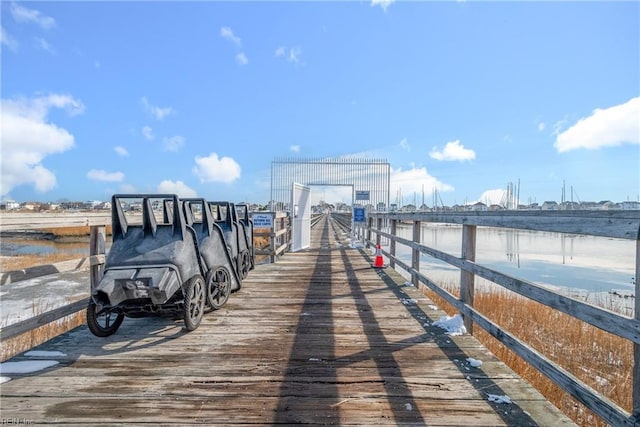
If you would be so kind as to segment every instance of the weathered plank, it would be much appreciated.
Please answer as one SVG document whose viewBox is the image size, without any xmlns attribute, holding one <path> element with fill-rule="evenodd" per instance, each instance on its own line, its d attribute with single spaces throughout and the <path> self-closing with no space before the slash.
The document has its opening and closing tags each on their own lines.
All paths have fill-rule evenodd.
<svg viewBox="0 0 640 427">
<path fill-rule="evenodd" d="M 352 249 L 338 240 L 341 234 L 332 222 L 322 222 L 312 232 L 312 249 L 284 256 L 277 264 L 258 266 L 222 309 L 207 313 L 199 328 L 186 334 L 180 322 L 156 318 L 126 319 L 118 332 L 107 338 L 95 338 L 82 326 L 41 346 L 35 350 L 59 351 L 58 364 L 39 373 L 7 375 L 14 379 L 2 385 L 0 406 L 3 418 L 23 419 L 38 424 L 90 425 L 151 424 L 263 425 L 322 424 L 359 425 L 572 425 L 569 420 L 469 335 L 451 337 L 432 323 L 445 314 L 394 271 L 371 269 L 372 258 L 364 250 Z M 510 396 L 511 404 L 490 403 L 489 395 Z M 479 368 L 470 367 L 468 357 L 484 361 Z M 44 359 L 19 355 L 10 362 Z"/>
</svg>

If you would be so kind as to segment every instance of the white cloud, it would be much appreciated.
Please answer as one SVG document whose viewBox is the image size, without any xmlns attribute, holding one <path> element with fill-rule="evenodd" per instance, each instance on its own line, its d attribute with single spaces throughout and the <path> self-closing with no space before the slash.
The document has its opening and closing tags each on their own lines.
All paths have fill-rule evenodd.
<svg viewBox="0 0 640 427">
<path fill-rule="evenodd" d="M 400 141 L 399 146 L 400 148 L 406 151 L 410 151 L 411 149 L 411 148 L 408 142 L 407 138 L 404 138 Z"/>
<path fill-rule="evenodd" d="M 475 159 L 475 153 L 473 150 L 465 148 L 458 139 L 447 143 L 442 151 L 439 151 L 436 146 L 432 150 L 429 155 L 432 159 L 443 161 L 460 161 L 471 160 Z"/>
<path fill-rule="evenodd" d="M 163 142 L 164 148 L 167 151 L 171 151 L 173 152 L 178 151 L 184 146 L 185 142 L 185 138 L 181 136 L 177 135 L 177 136 L 163 138 Z"/>
<path fill-rule="evenodd" d="M 217 153 L 212 153 L 207 157 L 196 156 L 194 160 L 196 164 L 192 170 L 195 175 L 198 176 L 202 183 L 209 182 L 216 182 L 231 183 L 240 177 L 241 173 L 241 169 L 238 163 L 233 158 L 227 157 L 218 157 Z"/>
<path fill-rule="evenodd" d="M 121 172 L 107 172 L 103 170 L 93 169 L 87 173 L 87 178 L 98 181 L 113 182 L 120 182 L 124 179 L 125 175 Z"/>
<path fill-rule="evenodd" d="M 167 116 L 175 113 L 172 107 L 160 107 L 150 104 L 146 97 L 142 97 L 141 102 L 145 110 L 158 120 L 163 120 Z"/>
<path fill-rule="evenodd" d="M 19 45 L 16 39 L 15 39 L 8 34 L 2 26 L 0 26 L 0 43 L 8 48 L 12 51 L 17 51 Z"/>
<path fill-rule="evenodd" d="M 242 52 L 236 55 L 236 62 L 241 65 L 247 65 L 249 61 L 248 60 L 247 56 Z"/>
<path fill-rule="evenodd" d="M 43 38 L 39 37 L 35 37 L 34 40 L 34 44 L 36 48 L 43 50 L 51 54 L 55 54 L 56 52 L 55 50 L 49 42 Z"/>
<path fill-rule="evenodd" d="M 401 205 L 412 203 L 415 195 L 418 207 L 422 204 L 422 192 L 424 191 L 426 205 L 431 205 L 431 199 L 426 199 L 433 194 L 434 188 L 441 192 L 453 191 L 454 187 L 444 183 L 429 174 L 426 168 L 414 168 L 404 171 L 400 168 L 396 169 L 391 168 L 390 184 L 391 190 L 390 199 L 391 203 L 398 203 Z M 404 200 L 395 200 L 400 196 Z"/>
<path fill-rule="evenodd" d="M 554 146 L 560 153 L 576 149 L 595 149 L 606 147 L 616 146 L 627 143 L 634 144 L 640 144 L 640 97 L 630 99 L 625 103 L 604 109 L 595 109 L 591 115 L 582 119 L 565 131 L 558 134 Z"/>
<path fill-rule="evenodd" d="M 275 56 L 285 58 L 288 62 L 295 63 L 300 63 L 300 56 L 302 52 L 301 47 L 294 47 L 290 48 L 283 46 L 279 46 L 275 51 Z"/>
<path fill-rule="evenodd" d="M 114 146 L 114 151 L 120 156 L 124 157 L 128 157 L 129 155 L 128 150 L 125 148 L 121 146 L 116 146 L 115 148 Z"/>
<path fill-rule="evenodd" d="M 298 145 L 291 145 L 290 147 L 290 151 L 295 153 L 299 153 L 300 151 L 300 146 Z"/>
<path fill-rule="evenodd" d="M 220 31 L 220 33 L 221 37 L 234 43 L 236 46 L 241 47 L 242 41 L 241 43 L 241 38 L 237 37 L 229 27 L 222 27 Z"/>
<path fill-rule="evenodd" d="M 20 5 L 16 3 L 12 3 L 11 8 L 11 13 L 15 21 L 19 23 L 35 23 L 43 29 L 47 30 L 55 27 L 56 23 L 54 18 L 47 16 L 43 14 L 39 11 L 34 9 L 29 9 Z"/>
<path fill-rule="evenodd" d="M 68 95 L 50 94 L 30 99 L 24 98 L 2 99 L 0 109 L 2 114 L 1 127 L 2 140 L 0 162 L 1 177 L 0 188 L 3 196 L 10 193 L 12 189 L 18 186 L 28 184 L 32 185 L 40 192 L 45 192 L 55 187 L 57 183 L 55 174 L 44 167 L 42 163 L 45 158 L 51 154 L 64 152 L 72 148 L 75 143 L 74 136 L 64 129 L 57 126 L 48 120 L 48 113 L 51 108 L 59 108 L 64 109 L 71 115 L 80 114 L 84 109 L 84 104 Z"/>
<path fill-rule="evenodd" d="M 539 131 L 541 132 L 545 130 L 546 126 L 547 125 L 543 122 L 539 122 L 537 126 Z"/>
<path fill-rule="evenodd" d="M 148 126 L 144 126 L 142 129 L 142 133 L 145 138 L 150 141 L 154 139 L 152 128 Z"/>
<path fill-rule="evenodd" d="M 393 3 L 396 1 L 394 0 L 371 0 L 370 6 L 379 6 L 386 12 L 388 7 Z"/>
<path fill-rule="evenodd" d="M 138 193 L 136 187 L 130 184 L 121 184 L 119 187 L 119 192 L 125 194 L 133 194 Z"/>
<path fill-rule="evenodd" d="M 193 197 L 197 197 L 197 192 L 189 187 L 181 181 L 174 182 L 169 180 L 164 180 L 158 185 L 157 190 L 158 193 L 172 194 L 176 194 L 180 197 L 186 198 Z"/>
<path fill-rule="evenodd" d="M 479 199 L 468 204 L 474 204 L 478 202 L 481 202 L 488 206 L 494 204 L 498 205 L 501 204 L 502 199 L 505 195 L 506 190 L 502 189 L 491 189 L 493 190 L 488 190 L 482 193 Z"/>
</svg>

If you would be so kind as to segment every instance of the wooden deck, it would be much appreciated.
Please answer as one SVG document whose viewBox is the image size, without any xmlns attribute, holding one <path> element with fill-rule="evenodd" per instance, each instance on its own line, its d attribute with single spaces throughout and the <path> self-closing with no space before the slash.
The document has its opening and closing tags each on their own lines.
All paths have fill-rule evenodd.
<svg viewBox="0 0 640 427">
<path fill-rule="evenodd" d="M 34 349 L 63 352 L 65 356 L 45 357 L 16 356 L 10 362 L 40 359 L 60 361 L 58 365 L 30 374 L 2 374 L 13 379 L 1 385 L 0 418 L 36 424 L 91 425 L 146 424 L 261 425 L 330 424 L 343 425 L 556 426 L 573 424 L 562 414 L 469 335 L 452 337 L 430 324 L 445 314 L 395 272 L 370 268 L 373 258 L 366 250 L 350 248 L 338 228 L 326 220 L 312 230 L 312 249 L 286 255 L 275 264 L 261 265 L 250 273 L 240 292 L 233 294 L 224 309 L 206 314 L 201 326 L 194 332 L 184 333 L 181 322 L 152 318 L 126 320 L 116 334 L 108 338 L 95 338 L 84 326 Z M 490 403 L 489 395 L 508 396 L 513 403 Z M 481 368 L 470 367 L 467 357 L 483 361 Z"/>
</svg>

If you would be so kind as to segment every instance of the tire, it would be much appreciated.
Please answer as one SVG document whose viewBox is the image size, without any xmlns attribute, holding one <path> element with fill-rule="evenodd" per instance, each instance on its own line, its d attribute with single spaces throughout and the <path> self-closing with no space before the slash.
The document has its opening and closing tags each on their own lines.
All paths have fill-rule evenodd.
<svg viewBox="0 0 640 427">
<path fill-rule="evenodd" d="M 250 258 L 248 251 L 243 251 L 241 254 L 240 276 L 243 281 L 247 276 L 251 267 L 251 263 Z"/>
<path fill-rule="evenodd" d="M 189 279 L 184 286 L 184 311 L 183 315 L 186 331 L 194 331 L 199 325 L 203 316 L 206 296 L 205 295 L 205 286 L 203 277 L 198 274 Z"/>
<path fill-rule="evenodd" d="M 86 315 L 88 328 L 96 337 L 108 337 L 116 332 L 124 320 L 124 314 L 111 312 L 106 310 L 98 313 L 96 304 L 92 301 L 90 301 L 87 308 Z"/>
<path fill-rule="evenodd" d="M 214 270 L 210 270 L 207 276 L 207 305 L 213 309 L 216 310 L 222 307 L 228 300 L 231 290 L 231 280 L 230 275 L 227 269 L 223 267 L 219 267 Z"/>
</svg>

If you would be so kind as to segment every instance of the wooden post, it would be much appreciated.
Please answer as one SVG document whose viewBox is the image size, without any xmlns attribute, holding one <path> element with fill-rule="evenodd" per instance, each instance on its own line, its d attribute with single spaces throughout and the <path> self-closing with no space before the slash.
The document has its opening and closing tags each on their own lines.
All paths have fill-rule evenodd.
<svg viewBox="0 0 640 427">
<path fill-rule="evenodd" d="M 278 229 L 278 224 L 276 221 L 276 216 L 275 212 L 270 212 L 272 225 L 270 233 L 269 241 L 269 245 L 270 255 L 269 254 L 270 263 L 274 263 L 276 259 L 276 248 L 278 247 L 277 243 L 276 232 L 277 227 Z"/>
<path fill-rule="evenodd" d="M 90 259 L 94 259 L 94 256 L 99 255 L 105 255 L 106 247 L 105 235 L 106 233 L 104 225 L 92 225 L 90 228 Z M 92 263 L 90 267 L 90 281 L 91 291 L 97 285 L 102 277 L 104 266 L 103 264 L 94 264 Z"/>
<path fill-rule="evenodd" d="M 472 225 L 463 225 L 462 236 L 462 243 L 461 258 L 467 260 L 475 262 L 476 256 L 476 226 Z M 474 298 L 474 274 L 463 270 L 461 270 L 460 285 L 460 298 L 462 302 L 470 306 L 473 306 Z M 471 319 L 465 317 L 464 320 L 465 327 L 469 334 L 473 334 L 473 324 Z"/>
<path fill-rule="evenodd" d="M 367 217 L 366 237 L 365 240 L 365 248 L 368 248 L 369 246 L 369 242 L 371 239 L 371 230 L 373 223 L 373 218 L 371 217 Z"/>
<path fill-rule="evenodd" d="M 412 239 L 414 243 L 421 243 L 421 221 L 414 221 L 413 224 L 413 239 Z M 420 252 L 418 249 L 412 248 L 412 268 L 419 272 L 420 264 Z M 419 289 L 419 283 L 417 275 L 414 273 L 412 273 L 412 282 L 415 287 Z"/>
<path fill-rule="evenodd" d="M 640 344 L 634 343 L 634 357 L 633 380 L 633 402 L 632 415 L 636 418 L 636 422 L 640 421 Z M 636 242 L 636 257 L 635 280 L 635 296 L 634 317 L 636 320 L 640 320 L 640 237 Z"/>
<path fill-rule="evenodd" d="M 382 217 L 378 217 L 377 220 L 377 229 L 378 231 L 376 237 L 376 247 L 381 244 L 381 236 L 380 232 L 382 229 L 383 219 Z"/>
<path fill-rule="evenodd" d="M 390 266 L 392 269 L 396 267 L 395 266 L 394 258 L 396 254 L 396 243 L 395 239 L 397 231 L 397 220 L 395 219 L 391 219 L 390 229 L 390 233 L 393 237 L 390 241 Z"/>
</svg>

